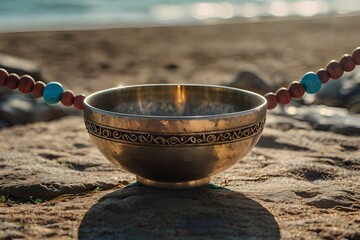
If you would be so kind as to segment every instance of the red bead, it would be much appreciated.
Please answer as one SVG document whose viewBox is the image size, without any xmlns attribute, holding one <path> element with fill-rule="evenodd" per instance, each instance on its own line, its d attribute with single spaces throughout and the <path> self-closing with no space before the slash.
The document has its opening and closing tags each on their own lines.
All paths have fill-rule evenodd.
<svg viewBox="0 0 360 240">
<path fill-rule="evenodd" d="M 296 98 L 300 98 L 304 95 L 305 91 L 305 89 L 303 85 L 298 82 L 295 81 L 293 82 L 289 85 L 288 90 L 291 96 L 291 97 Z"/>
<path fill-rule="evenodd" d="M 263 96 L 267 99 L 267 109 L 272 110 L 270 109 L 274 109 L 277 105 L 278 102 L 275 94 L 271 92 L 268 93 Z"/>
<path fill-rule="evenodd" d="M 79 95 L 77 95 L 74 99 L 74 107 L 79 110 L 83 110 L 84 106 L 83 102 L 85 98 L 85 95 L 81 94 Z"/>
<path fill-rule="evenodd" d="M 340 63 L 334 60 L 331 60 L 326 67 L 326 69 L 329 75 L 332 79 L 338 79 L 343 75 L 344 71 Z"/>
<path fill-rule="evenodd" d="M 32 91 L 34 96 L 34 97 L 39 98 L 43 96 L 43 92 L 45 87 L 46 87 L 46 84 L 44 82 L 38 81 L 37 81 L 34 86 Z"/>
<path fill-rule="evenodd" d="M 357 65 L 360 65 L 360 47 L 357 48 L 353 51 L 351 55 L 352 55 L 352 57 Z"/>
<path fill-rule="evenodd" d="M 345 56 L 344 54 L 340 60 L 340 63 L 344 71 L 349 72 L 351 72 L 356 66 L 356 64 L 354 60 L 351 55 L 347 54 L 345 54 Z"/>
<path fill-rule="evenodd" d="M 31 93 L 35 84 L 35 82 L 33 78 L 31 76 L 27 75 L 24 75 L 20 77 L 19 83 L 18 87 L 19 91 L 25 94 Z"/>
<path fill-rule="evenodd" d="M 329 73 L 324 69 L 322 68 L 317 71 L 317 76 L 319 77 L 323 84 L 327 83 L 328 82 L 330 78 Z"/>
<path fill-rule="evenodd" d="M 13 73 L 9 74 L 9 75 L 6 80 L 6 85 L 7 83 L 8 88 L 12 89 L 16 89 L 18 87 L 19 81 L 19 76 L 17 74 Z"/>
<path fill-rule="evenodd" d="M 72 91 L 68 90 L 66 91 L 64 91 L 61 98 L 61 103 L 65 106 L 69 107 L 70 106 L 74 103 L 74 93 Z"/>
<path fill-rule="evenodd" d="M 284 105 L 288 104 L 288 102 L 289 104 L 292 98 L 287 88 L 281 87 L 283 88 L 281 88 L 276 91 L 276 95 L 278 102 Z"/>
<path fill-rule="evenodd" d="M 6 85 L 6 80 L 8 76 L 8 72 L 4 69 L 0 68 L 0 86 L 2 86 Z"/>
</svg>

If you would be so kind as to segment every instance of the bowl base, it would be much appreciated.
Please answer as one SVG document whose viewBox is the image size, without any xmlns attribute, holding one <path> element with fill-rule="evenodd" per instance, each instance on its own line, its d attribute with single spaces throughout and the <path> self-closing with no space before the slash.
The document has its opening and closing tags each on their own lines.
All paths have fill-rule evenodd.
<svg viewBox="0 0 360 240">
<path fill-rule="evenodd" d="M 143 185 L 149 187 L 164 189 L 189 189 L 201 187 L 209 185 L 211 178 L 212 177 L 208 177 L 196 180 L 181 182 L 162 182 L 148 179 L 140 177 L 141 176 L 136 176 L 138 182 Z"/>
</svg>

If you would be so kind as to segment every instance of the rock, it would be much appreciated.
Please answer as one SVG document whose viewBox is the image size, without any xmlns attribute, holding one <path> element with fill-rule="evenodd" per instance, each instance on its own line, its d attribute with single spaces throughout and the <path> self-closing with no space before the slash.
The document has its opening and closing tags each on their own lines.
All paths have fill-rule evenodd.
<svg viewBox="0 0 360 240">
<path fill-rule="evenodd" d="M 275 86 L 271 85 L 270 82 L 271 82 L 267 76 L 259 71 L 259 70 L 253 67 L 253 69 L 240 71 L 239 73 L 231 83 L 225 84 L 228 86 L 247 90 L 255 92 L 260 94 L 264 94 L 268 92 L 275 90 Z"/>
<path fill-rule="evenodd" d="M 281 114 L 284 113 L 296 119 L 307 122 L 311 125 L 313 129 L 325 131 L 330 131 L 336 133 L 347 135 L 353 135 L 357 136 L 360 135 L 360 114 L 349 114 L 348 110 L 343 108 L 331 107 L 326 106 L 322 105 L 311 105 L 307 106 L 288 106 L 284 108 L 285 112 L 277 112 Z"/>
<path fill-rule="evenodd" d="M 113 192 L 105 196 L 87 212 L 79 228 L 79 239 L 172 239 L 176 240 L 211 239 L 280 239 L 279 228 L 272 214 L 257 202 L 246 197 L 241 193 L 225 189 L 208 187 L 194 190 L 170 191 L 153 189 L 140 186 L 135 186 Z"/>
<path fill-rule="evenodd" d="M 0 129 L 8 127 L 12 126 L 11 125 L 10 123 L 2 119 L 0 119 Z"/>
<path fill-rule="evenodd" d="M 15 239 L 24 238 L 24 234 L 18 230 L 21 230 L 21 226 L 20 228 L 19 224 L 2 222 L 2 223 L 0 226 L 0 239 Z"/>
<path fill-rule="evenodd" d="M 92 148 L 86 135 L 81 118 L 67 118 L 59 122 L 41 123 L 34 128 L 30 126 L 24 126 L 3 130 L 1 136 L 6 137 L 6 141 L 1 144 L 0 174 L 2 177 L 0 180 L 0 195 L 10 196 L 19 199 L 32 200 L 36 199 L 47 200 L 66 194 L 78 194 L 90 192 L 96 190 L 103 190 L 115 187 L 122 184 L 123 180 L 124 173 L 115 169 L 108 161 L 104 160 L 96 150 Z M 113 175 L 116 172 L 118 176 Z"/>
<path fill-rule="evenodd" d="M 320 208 L 326 209 L 330 208 L 343 207 L 343 209 L 347 209 L 350 211 L 355 208 L 360 208 L 360 194 L 349 190 L 337 190 L 333 191 L 327 192 L 313 197 L 307 200 L 307 204 L 310 205 Z"/>
<path fill-rule="evenodd" d="M 32 76 L 35 80 L 39 80 L 43 81 L 43 79 L 41 71 L 38 65 L 34 62 L 30 60 L 24 59 L 21 58 L 0 53 L 0 68 L 4 68 L 5 69 L 10 73 L 15 73 L 19 75 L 20 76 L 26 74 L 28 74 Z"/>
<path fill-rule="evenodd" d="M 8 90 L 7 88 L 2 88 L 0 91 L 0 128 L 12 126 L 20 124 L 25 124 L 38 121 L 48 121 L 56 119 L 62 117 L 72 115 L 79 115 L 82 113 L 72 108 L 67 108 L 60 105 L 54 105 L 50 106 L 45 104 L 42 99 L 35 99 L 31 94 L 27 95 L 21 94 L 20 92 Z"/>
</svg>

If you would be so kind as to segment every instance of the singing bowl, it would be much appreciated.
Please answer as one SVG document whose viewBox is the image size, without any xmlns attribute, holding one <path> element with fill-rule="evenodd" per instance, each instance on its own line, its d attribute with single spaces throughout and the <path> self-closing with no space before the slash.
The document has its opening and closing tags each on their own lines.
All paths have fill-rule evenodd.
<svg viewBox="0 0 360 240">
<path fill-rule="evenodd" d="M 234 165 L 249 152 L 259 139 L 265 123 L 266 111 L 266 99 L 255 93 L 239 89 L 221 86 L 205 85 L 187 85 L 158 84 L 154 85 L 143 85 L 113 88 L 93 93 L 84 100 L 84 118 L 86 127 L 92 141 L 104 156 L 115 165 L 126 171 L 136 175 L 137 181 L 146 186 L 169 189 L 184 188 L 192 188 L 207 185 L 210 181 L 211 176 L 227 169 Z"/>
</svg>

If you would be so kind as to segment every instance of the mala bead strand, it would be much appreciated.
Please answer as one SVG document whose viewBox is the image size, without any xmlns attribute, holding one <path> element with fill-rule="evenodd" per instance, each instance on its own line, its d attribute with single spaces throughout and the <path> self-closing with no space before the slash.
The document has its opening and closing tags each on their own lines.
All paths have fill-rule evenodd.
<svg viewBox="0 0 360 240">
<path fill-rule="evenodd" d="M 8 73 L 5 69 L 0 68 L 0 87 L 6 85 L 6 80 L 9 74 Z"/>
<path fill-rule="evenodd" d="M 360 47 L 357 47 L 352 53 L 343 55 L 339 61 L 333 60 L 329 62 L 325 68 L 319 69 L 316 73 L 312 72 L 308 72 L 302 77 L 300 82 L 293 82 L 286 88 L 281 88 L 276 91 L 276 93 L 271 92 L 264 95 L 267 101 L 267 109 L 274 109 L 279 103 L 285 105 L 291 102 L 291 98 L 301 98 L 306 93 L 313 94 L 319 91 L 322 85 L 327 83 L 331 77 L 335 80 L 340 78 L 346 72 L 350 72 L 355 69 L 356 65 L 360 65 Z M 13 73 L 9 74 L 5 69 L 0 68 L 0 86 L 4 86 L 7 85 L 10 89 L 14 89 L 18 88 L 20 92 L 27 94 L 31 92 L 33 93 L 34 97 L 38 98 L 42 97 L 47 104 L 55 104 L 60 102 L 65 106 L 69 106 L 73 105 L 77 110 L 84 110 L 84 103 L 85 95 L 81 94 L 75 96 L 73 92 L 69 90 L 65 91 L 60 83 L 54 82 L 47 84 L 41 81 L 35 82 L 31 76 L 25 75 L 20 78 L 17 74 Z"/>
<path fill-rule="evenodd" d="M 355 69 L 356 65 L 360 65 L 360 47 L 357 47 L 351 54 L 347 54 L 343 55 L 339 61 L 333 60 L 328 63 L 325 69 L 323 68 L 319 69 L 316 73 L 312 72 L 308 72 L 302 77 L 301 82 L 294 82 L 289 85 L 288 89 L 284 88 L 280 88 L 275 94 L 271 92 L 264 95 L 268 102 L 267 109 L 270 110 L 276 107 L 278 102 L 282 104 L 288 104 L 291 100 L 291 98 L 301 98 L 304 94 L 306 92 L 310 94 L 314 94 L 320 90 L 322 84 L 326 84 L 329 80 L 331 78 L 335 80 L 339 79 L 346 72 L 350 72 Z"/>
<path fill-rule="evenodd" d="M 81 94 L 75 96 L 71 90 L 64 91 L 63 87 L 60 83 L 56 82 L 51 82 L 47 84 L 41 81 L 35 81 L 32 77 L 28 75 L 24 75 L 20 77 L 14 73 L 9 74 L 5 69 L 0 68 L 0 86 L 6 86 L 11 89 L 16 89 L 17 87 L 19 91 L 25 94 L 32 93 L 35 98 L 43 98 L 44 102 L 48 104 L 55 104 L 61 102 L 65 106 L 69 107 L 73 105 L 76 109 L 80 110 L 84 110 L 84 103 L 85 95 Z"/>
</svg>

